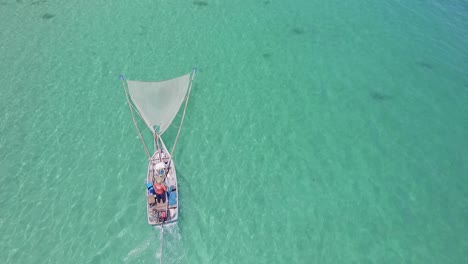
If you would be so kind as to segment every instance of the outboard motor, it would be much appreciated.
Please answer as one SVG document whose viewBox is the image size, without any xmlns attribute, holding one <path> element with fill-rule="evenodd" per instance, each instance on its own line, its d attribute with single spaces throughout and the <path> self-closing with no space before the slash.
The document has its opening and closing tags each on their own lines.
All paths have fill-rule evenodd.
<svg viewBox="0 0 468 264">
<path fill-rule="evenodd" d="M 163 211 L 158 211 L 158 216 L 159 222 L 165 222 L 167 219 L 167 214 L 166 210 L 161 210 Z"/>
</svg>

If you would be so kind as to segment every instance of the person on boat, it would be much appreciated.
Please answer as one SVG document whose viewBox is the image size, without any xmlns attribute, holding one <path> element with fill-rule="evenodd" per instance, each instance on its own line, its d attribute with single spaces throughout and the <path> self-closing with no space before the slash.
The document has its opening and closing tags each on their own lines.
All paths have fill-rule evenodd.
<svg viewBox="0 0 468 264">
<path fill-rule="evenodd" d="M 166 195 L 167 189 L 165 185 L 163 184 L 162 183 L 162 179 L 158 178 L 160 179 L 157 179 L 156 183 L 154 183 L 153 187 L 155 191 L 156 195 L 157 202 L 160 203 L 162 199 L 163 204 L 164 203 L 166 202 Z"/>
</svg>

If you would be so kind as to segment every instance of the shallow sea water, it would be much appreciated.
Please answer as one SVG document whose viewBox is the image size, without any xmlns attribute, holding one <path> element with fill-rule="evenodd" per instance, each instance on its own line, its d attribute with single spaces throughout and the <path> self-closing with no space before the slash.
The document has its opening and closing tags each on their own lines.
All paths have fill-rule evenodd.
<svg viewBox="0 0 468 264">
<path fill-rule="evenodd" d="M 160 263 L 160 231 L 146 224 L 144 183 L 147 160 L 134 129 L 118 76 L 123 73 L 130 79 L 150 80 L 167 79 L 198 69 L 186 118 L 175 156 L 179 179 L 180 203 L 180 222 L 164 230 L 162 263 L 465 263 L 468 249 L 468 150 L 468 50 L 468 1 L 368 1 L 357 3 L 338 1 L 147 1 L 51 1 L 1 0 L 0 5 L 0 81 L 1 87 L 0 105 L 0 263 Z M 170 129 L 164 136 L 168 146 L 175 136 L 176 129 Z"/>
</svg>

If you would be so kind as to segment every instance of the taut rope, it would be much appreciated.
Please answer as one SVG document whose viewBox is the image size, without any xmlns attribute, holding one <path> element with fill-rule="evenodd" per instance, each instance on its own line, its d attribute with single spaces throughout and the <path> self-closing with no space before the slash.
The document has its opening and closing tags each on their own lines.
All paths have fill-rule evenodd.
<svg viewBox="0 0 468 264">
<path fill-rule="evenodd" d="M 161 227 L 160 243 L 160 264 L 162 264 L 163 248 L 163 240 L 164 230 L 162 225 Z"/>
<path fill-rule="evenodd" d="M 174 151 L 176 147 L 181 130 L 184 120 L 188 103 L 190 96 L 192 86 L 192 82 L 195 75 L 197 71 L 195 68 L 194 71 L 191 77 L 191 81 L 190 84 L 186 98 L 186 100 L 183 112 L 182 118 L 177 134 L 173 147 L 171 153 L 171 159 L 172 159 Z"/>
</svg>

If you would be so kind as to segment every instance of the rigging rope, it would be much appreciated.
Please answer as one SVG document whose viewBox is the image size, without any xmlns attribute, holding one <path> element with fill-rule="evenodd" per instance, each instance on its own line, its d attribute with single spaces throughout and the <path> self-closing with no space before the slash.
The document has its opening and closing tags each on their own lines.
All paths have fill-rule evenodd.
<svg viewBox="0 0 468 264">
<path fill-rule="evenodd" d="M 161 153 L 158 141 L 159 141 L 159 135 L 155 132 L 154 131 L 154 135 L 153 135 L 155 143 L 155 148 L 153 149 L 158 150 L 159 161 L 161 162 L 162 160 Z"/>
<path fill-rule="evenodd" d="M 190 84 L 186 98 L 186 100 L 183 112 L 182 118 L 177 134 L 173 147 L 171 153 L 171 159 L 172 159 L 175 148 L 177 144 L 178 140 L 181 130 L 184 120 L 188 103 L 190 96 L 192 86 L 192 82 L 197 71 L 196 68 L 195 68 L 193 73 L 191 77 L 191 81 Z"/>
<path fill-rule="evenodd" d="M 189 86 L 187 96 L 186 94 L 186 99 L 182 117 L 180 125 L 174 143 L 173 147 L 170 154 L 170 159 L 168 165 L 168 171 L 170 170 L 172 161 L 173 159 L 173 154 L 175 150 L 181 130 L 185 116 L 188 103 L 191 91 L 192 86 L 192 82 L 196 73 L 197 73 L 197 68 L 195 68 L 191 77 L 191 81 Z"/>
<path fill-rule="evenodd" d="M 148 159 L 151 159 L 148 149 L 146 145 L 139 129 L 136 122 L 134 115 L 132 106 L 130 101 L 128 92 L 124 84 L 124 81 L 122 77 L 121 79 L 122 85 L 126 95 L 127 102 L 129 106 L 131 113 L 132 119 L 135 127 L 138 133 L 140 139 L 144 147 L 146 153 L 148 157 Z"/>
</svg>

